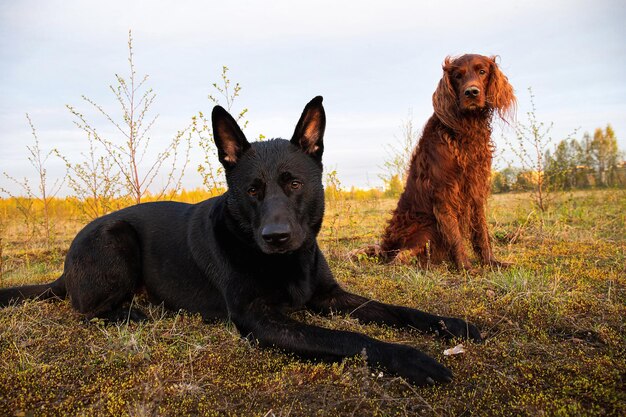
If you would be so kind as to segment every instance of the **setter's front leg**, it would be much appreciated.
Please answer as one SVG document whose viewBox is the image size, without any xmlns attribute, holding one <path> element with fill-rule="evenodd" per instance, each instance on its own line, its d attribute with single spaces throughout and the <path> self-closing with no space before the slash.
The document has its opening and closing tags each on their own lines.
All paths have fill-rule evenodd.
<svg viewBox="0 0 626 417">
<path fill-rule="evenodd" d="M 472 271 L 472 266 L 466 252 L 458 219 L 456 214 L 452 211 L 448 205 L 442 204 L 434 206 L 433 210 L 441 236 L 444 241 L 450 249 L 453 260 L 457 268 Z"/>
<path fill-rule="evenodd" d="M 475 252 L 479 257 L 482 264 L 496 267 L 505 268 L 511 265 L 510 263 L 496 260 L 493 254 L 488 228 L 486 220 L 484 206 L 481 204 L 477 204 L 474 209 L 472 214 L 471 237 L 473 248 Z"/>
</svg>

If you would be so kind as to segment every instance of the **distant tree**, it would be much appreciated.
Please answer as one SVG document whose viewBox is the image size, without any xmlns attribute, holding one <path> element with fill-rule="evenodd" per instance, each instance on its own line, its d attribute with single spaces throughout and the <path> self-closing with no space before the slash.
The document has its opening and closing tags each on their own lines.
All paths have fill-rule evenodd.
<svg viewBox="0 0 626 417">
<path fill-rule="evenodd" d="M 609 124 L 604 130 L 600 128 L 596 129 L 592 138 L 590 134 L 585 132 L 580 142 L 574 139 L 560 141 L 553 152 L 545 151 L 546 182 L 554 189 L 569 189 L 585 187 L 590 185 L 609 186 L 617 185 L 618 181 L 617 171 L 619 161 L 622 155 L 618 148 L 615 133 Z"/>
<path fill-rule="evenodd" d="M 553 153 L 546 151 L 545 159 L 546 175 L 546 181 L 551 188 L 557 190 L 567 190 L 575 188 L 580 185 L 577 180 L 577 170 L 579 166 L 584 165 L 584 150 L 578 141 L 574 139 L 569 140 L 565 139 L 558 143 Z"/>
<path fill-rule="evenodd" d="M 593 166 L 593 160 L 591 148 L 592 139 L 590 134 L 587 132 L 585 132 L 580 143 L 581 149 L 581 153 L 578 157 L 580 164 L 590 168 L 594 167 Z"/>
<path fill-rule="evenodd" d="M 491 192 L 495 194 L 503 193 L 507 193 L 510 191 L 520 191 L 520 188 L 516 186 L 517 180 L 519 174 L 522 170 L 520 168 L 516 168 L 509 166 L 499 171 L 492 172 L 491 177 Z"/>
<path fill-rule="evenodd" d="M 508 167 L 504 169 L 492 173 L 491 184 L 491 191 L 495 194 L 500 193 L 504 193 L 515 190 L 515 186 L 518 174 L 520 170 L 512 167 Z"/>
<path fill-rule="evenodd" d="M 518 168 L 510 167 L 506 167 L 502 172 L 506 179 L 506 183 L 510 186 L 510 190 L 514 191 L 515 189 L 515 184 L 519 174 L 522 170 Z"/>
<path fill-rule="evenodd" d="M 399 176 L 396 174 L 392 176 L 392 177 L 385 181 L 385 189 L 384 193 L 385 197 L 396 197 L 400 195 L 403 191 L 404 186 L 405 182 L 401 180 Z"/>
<path fill-rule="evenodd" d="M 620 156 L 615 133 L 609 123 L 604 130 L 600 128 L 596 129 L 589 146 L 590 159 L 596 172 L 598 184 L 602 186 L 615 185 L 615 173 Z"/>
<path fill-rule="evenodd" d="M 533 171 L 525 170 L 517 170 L 515 180 L 512 189 L 514 191 L 530 191 L 536 193 L 537 191 L 538 176 L 537 172 Z M 544 194 L 543 196 L 545 205 L 546 194 Z M 539 204 L 537 200 L 534 200 L 535 204 Z M 536 194 L 532 195 L 537 199 Z"/>
</svg>

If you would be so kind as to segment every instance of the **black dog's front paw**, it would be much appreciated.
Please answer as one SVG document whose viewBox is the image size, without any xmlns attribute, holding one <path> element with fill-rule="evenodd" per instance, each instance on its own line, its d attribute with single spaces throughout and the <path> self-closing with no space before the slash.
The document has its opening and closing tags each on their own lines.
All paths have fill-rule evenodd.
<svg viewBox="0 0 626 417">
<path fill-rule="evenodd" d="M 432 358 L 418 350 L 409 346 L 392 344 L 388 344 L 382 353 L 382 357 L 376 362 L 388 371 L 399 376 L 403 377 L 415 385 L 433 385 L 436 383 L 446 383 L 452 381 L 453 375 L 450 370 L 436 361 Z"/>
<path fill-rule="evenodd" d="M 441 336 L 447 338 L 457 338 L 468 339 L 477 343 L 479 343 L 483 341 L 482 337 L 477 327 L 459 318 L 442 318 L 437 323 L 434 330 Z"/>
</svg>

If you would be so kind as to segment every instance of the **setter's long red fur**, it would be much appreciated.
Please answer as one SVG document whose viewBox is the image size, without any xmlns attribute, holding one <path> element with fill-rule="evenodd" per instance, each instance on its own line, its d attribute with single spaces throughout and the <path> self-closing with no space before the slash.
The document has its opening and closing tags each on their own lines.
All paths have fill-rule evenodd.
<svg viewBox="0 0 626 417">
<path fill-rule="evenodd" d="M 493 146 L 491 139 L 491 124 L 494 116 L 506 120 L 513 116 L 516 104 L 513 89 L 496 63 L 495 58 L 478 55 L 465 55 L 455 58 L 446 58 L 443 67 L 443 76 L 433 96 L 434 113 L 425 125 L 421 139 L 413 153 L 407 175 L 407 183 L 384 233 L 380 245 L 372 246 L 366 252 L 377 255 L 388 261 L 393 260 L 400 251 L 409 250 L 421 263 L 451 260 L 458 268 L 472 269 L 465 246 L 464 238 L 469 238 L 476 253 L 482 263 L 492 265 L 505 265 L 494 258 L 490 242 L 484 207 L 490 190 L 490 180 Z"/>
</svg>

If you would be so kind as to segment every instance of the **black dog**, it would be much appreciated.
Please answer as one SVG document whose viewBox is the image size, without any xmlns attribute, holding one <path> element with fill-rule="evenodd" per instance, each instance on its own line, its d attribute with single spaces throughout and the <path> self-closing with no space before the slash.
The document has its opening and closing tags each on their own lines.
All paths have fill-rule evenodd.
<svg viewBox="0 0 626 417">
<path fill-rule="evenodd" d="M 480 342 L 479 330 L 460 319 L 436 316 L 405 307 L 383 304 L 345 291 L 336 282 L 316 242 L 324 211 L 322 172 L 323 135 L 325 127 L 325 115 L 321 97 L 316 97 L 305 107 L 291 140 L 277 139 L 250 144 L 233 118 L 220 106 L 215 107 L 212 114 L 213 131 L 220 161 L 224 166 L 229 190 L 223 195 L 194 205 L 171 202 L 148 203 L 126 208 L 95 220 L 78 233 L 68 251 L 62 276 L 52 283 L 0 290 L 0 305 L 30 297 L 70 297 L 73 307 L 88 318 L 99 317 L 114 321 L 147 318 L 138 310 L 127 306 L 135 293 L 146 292 L 151 302 L 164 304 L 168 309 L 200 313 L 205 320 L 230 319 L 242 334 L 266 346 L 274 346 L 309 358 L 336 360 L 366 352 L 367 361 L 418 384 L 450 381 L 452 376 L 449 370 L 413 347 L 382 342 L 357 333 L 325 329 L 295 321 L 287 313 L 305 307 L 321 313 L 339 312 L 350 314 L 362 321 L 409 327 L 450 337 L 467 337 Z"/>
</svg>

